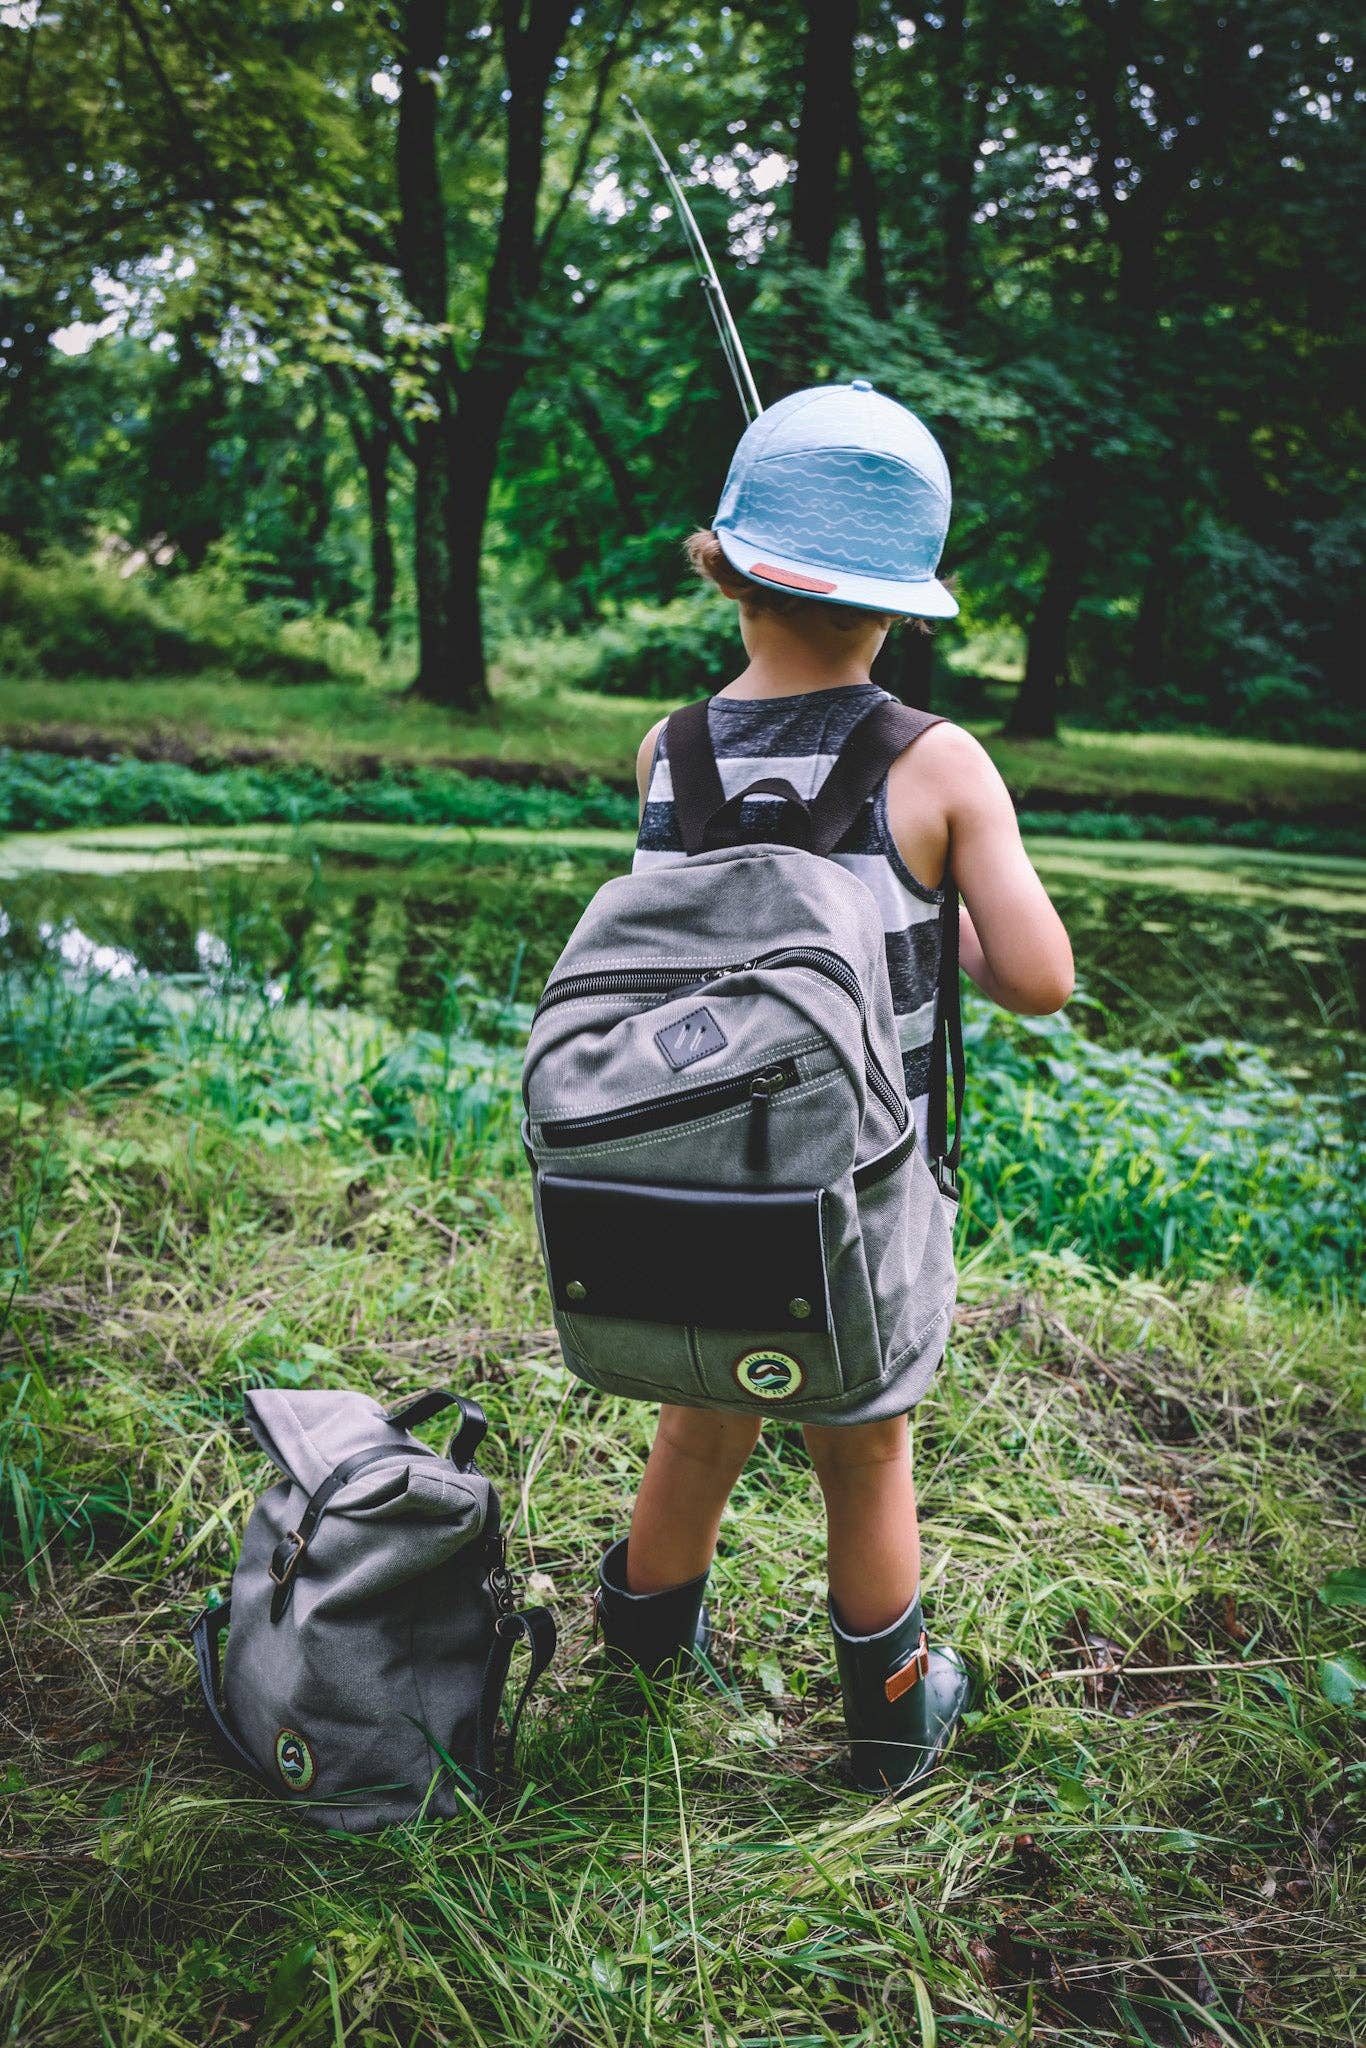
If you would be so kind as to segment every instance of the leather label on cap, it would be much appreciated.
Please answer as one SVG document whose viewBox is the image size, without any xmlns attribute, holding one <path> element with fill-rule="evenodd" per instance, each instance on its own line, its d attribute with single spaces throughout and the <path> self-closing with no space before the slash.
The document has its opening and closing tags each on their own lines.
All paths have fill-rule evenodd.
<svg viewBox="0 0 1366 2048">
<path fill-rule="evenodd" d="M 748 574 L 798 590 L 815 594 L 826 594 L 836 591 L 839 587 L 837 583 L 757 561 L 749 567 Z"/>
</svg>

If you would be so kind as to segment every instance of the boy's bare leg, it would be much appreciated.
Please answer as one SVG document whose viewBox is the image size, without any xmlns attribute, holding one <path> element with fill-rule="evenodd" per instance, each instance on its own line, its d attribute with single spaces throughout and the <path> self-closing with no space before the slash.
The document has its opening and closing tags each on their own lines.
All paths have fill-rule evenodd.
<svg viewBox="0 0 1366 2048">
<path fill-rule="evenodd" d="M 703 1574 L 712 1562 L 724 1505 L 761 1431 L 761 1418 L 666 1404 L 661 1409 L 657 1432 L 634 1507 L 627 1551 L 627 1584 L 631 1594 L 651 1594 L 679 1586 Z"/>
<path fill-rule="evenodd" d="M 902 1617 L 919 1589 L 920 1549 L 916 1502 L 910 1462 L 907 1418 L 903 1415 L 887 1421 L 842 1427 L 807 1424 L 802 1431 L 826 1505 L 829 1587 L 838 1618 L 846 1631 L 857 1636 L 876 1634 Z"/>
</svg>

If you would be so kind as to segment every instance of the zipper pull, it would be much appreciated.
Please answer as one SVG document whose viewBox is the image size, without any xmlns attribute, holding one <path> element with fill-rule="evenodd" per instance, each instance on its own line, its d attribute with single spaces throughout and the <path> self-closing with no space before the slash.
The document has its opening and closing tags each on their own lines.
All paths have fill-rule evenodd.
<svg viewBox="0 0 1366 2048">
<path fill-rule="evenodd" d="M 783 1068 L 774 1067 L 756 1076 L 751 1085 L 750 1092 L 746 1152 L 746 1167 L 753 1172 L 766 1172 L 769 1164 L 769 1105 L 772 1097 L 788 1084 L 789 1075 Z"/>
</svg>

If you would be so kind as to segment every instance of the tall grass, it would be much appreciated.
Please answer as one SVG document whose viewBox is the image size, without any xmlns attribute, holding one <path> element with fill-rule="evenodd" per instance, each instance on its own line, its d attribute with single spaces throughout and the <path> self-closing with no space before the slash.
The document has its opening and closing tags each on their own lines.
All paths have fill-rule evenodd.
<svg viewBox="0 0 1366 2048">
<path fill-rule="evenodd" d="M 411 1103 L 377 1126 L 365 1090 L 406 1041 L 299 1020 L 232 989 L 115 988 L 30 989 L 6 1011 L 6 1055 L 25 1064 L 0 1113 L 0 1189 L 12 1220 L 0 1373 L 7 1470 L 24 1496 L 4 1521 L 13 1575 L 0 1607 L 7 1672 L 0 1854 L 0 2013 L 23 2048 L 158 2048 L 232 2040 L 355 2048 L 900 2048 L 1279 2048 L 1362 2039 L 1366 2016 L 1352 1972 L 1361 1908 L 1350 1824 L 1359 1802 L 1361 1612 L 1338 1604 L 1350 1555 L 1360 1325 L 1344 1309 L 1211 1284 L 1159 1285 L 1039 1252 L 1019 1259 L 1027 1285 L 971 1260 L 952 1352 L 915 1426 L 932 1620 L 985 1674 L 971 1720 L 944 1770 L 901 1807 L 844 1788 L 816 1494 L 795 1433 L 771 1425 L 728 1510 L 711 1594 L 722 1683 L 643 1712 L 601 1684 L 587 1598 L 597 1551 L 622 1528 L 652 1418 L 570 1383 L 555 1354 L 522 1180 L 486 1132 L 437 1147 Z M 497 1811 L 364 1841 L 324 1838 L 216 1763 L 194 1708 L 185 1625 L 207 1586 L 225 1584 L 245 1514 L 270 1473 L 237 1424 L 243 1388 L 263 1382 L 405 1390 L 442 1381 L 480 1396 L 494 1424 L 485 1460 L 500 1487 L 524 1590 L 557 1606 L 564 1648 L 533 1710 L 512 1794 Z M 459 1013 L 497 1062 L 515 1026 Z"/>
</svg>

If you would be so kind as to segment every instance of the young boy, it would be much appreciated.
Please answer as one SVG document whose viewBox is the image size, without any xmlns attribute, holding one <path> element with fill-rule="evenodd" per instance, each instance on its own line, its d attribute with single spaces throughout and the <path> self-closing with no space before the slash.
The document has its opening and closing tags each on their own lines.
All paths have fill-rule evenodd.
<svg viewBox="0 0 1366 2048">
<path fill-rule="evenodd" d="M 687 549 L 697 572 L 737 606 L 748 665 L 710 704 L 709 731 L 728 794 L 767 775 L 783 777 L 809 800 L 857 722 L 884 694 L 870 680 L 871 663 L 898 617 L 951 617 L 958 607 L 935 575 L 950 515 L 949 473 L 933 436 L 906 410 L 861 381 L 797 393 L 760 415 L 738 445 L 713 530 L 693 534 Z M 941 721 L 903 752 L 833 855 L 870 886 L 881 907 L 909 1099 L 923 1135 L 938 958 L 937 906 L 948 871 L 962 896 L 960 965 L 990 999 L 1021 1014 L 1047 1014 L 1066 1002 L 1074 981 L 1069 939 L 1024 851 L 1010 798 L 988 755 L 967 732 Z M 830 1608 L 856 1780 L 868 1790 L 905 1789 L 934 1765 L 967 1699 L 967 1675 L 953 1650 L 927 1648 L 919 1608 L 920 1546 L 906 1412 L 844 1427 L 806 1423 L 803 1433 L 826 1504 Z M 707 1638 L 703 1593 L 726 1500 L 762 1429 L 758 1415 L 665 1404 L 625 1540 L 603 1558 L 598 1599 L 605 1638 L 621 1660 L 661 1670 Z M 636 867 L 683 858 L 659 723 L 643 739 L 637 765 L 642 808 Z M 765 803 L 745 802 L 739 837 L 764 839 Z"/>
</svg>

